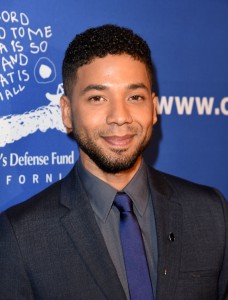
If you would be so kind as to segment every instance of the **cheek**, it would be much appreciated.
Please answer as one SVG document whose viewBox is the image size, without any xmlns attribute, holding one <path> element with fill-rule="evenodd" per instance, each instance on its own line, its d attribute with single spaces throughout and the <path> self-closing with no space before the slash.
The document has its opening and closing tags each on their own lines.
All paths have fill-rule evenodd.
<svg viewBox="0 0 228 300">
<path fill-rule="evenodd" d="M 82 124 L 90 124 L 91 126 L 94 125 L 101 123 L 105 118 L 105 114 L 104 110 L 96 108 L 96 109 L 91 108 L 86 105 L 77 105 L 73 111 L 75 121 L 76 120 L 80 120 L 78 121 Z"/>
<path fill-rule="evenodd" d="M 153 126 L 153 115 L 152 111 L 148 108 L 148 109 L 143 112 L 145 113 L 141 113 L 137 115 L 136 116 L 136 120 L 138 120 L 138 121 L 145 130 L 146 130 L 151 127 Z M 139 117 L 140 115 L 140 119 Z"/>
<path fill-rule="evenodd" d="M 82 113 L 78 111 L 75 113 L 73 117 L 75 130 L 76 129 L 79 132 L 87 132 L 87 134 L 92 134 L 103 125 L 101 123 L 101 118 L 98 117 L 97 114 L 91 114 L 93 115 L 86 113 Z"/>
</svg>

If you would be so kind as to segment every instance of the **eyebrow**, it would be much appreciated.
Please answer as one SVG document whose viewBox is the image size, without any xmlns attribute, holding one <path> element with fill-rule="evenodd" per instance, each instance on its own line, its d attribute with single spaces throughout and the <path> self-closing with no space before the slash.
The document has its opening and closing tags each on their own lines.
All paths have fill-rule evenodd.
<svg viewBox="0 0 228 300">
<path fill-rule="evenodd" d="M 108 89 L 108 87 L 104 85 L 94 84 L 93 84 L 86 86 L 81 92 L 80 94 L 83 95 L 88 92 L 92 90 L 101 91 Z"/>
<path fill-rule="evenodd" d="M 92 84 L 87 86 L 81 91 L 81 93 L 79 94 L 83 95 L 88 92 L 92 90 L 99 91 L 103 91 L 108 89 L 110 88 L 106 85 L 98 84 Z M 135 83 L 127 85 L 127 89 L 131 90 L 142 89 L 146 89 L 144 90 L 148 91 L 148 87 L 143 83 Z"/>
<path fill-rule="evenodd" d="M 135 84 L 131 84 L 127 86 L 128 89 L 133 90 L 140 89 L 144 89 L 148 91 L 148 87 L 143 83 L 133 83 Z"/>
</svg>

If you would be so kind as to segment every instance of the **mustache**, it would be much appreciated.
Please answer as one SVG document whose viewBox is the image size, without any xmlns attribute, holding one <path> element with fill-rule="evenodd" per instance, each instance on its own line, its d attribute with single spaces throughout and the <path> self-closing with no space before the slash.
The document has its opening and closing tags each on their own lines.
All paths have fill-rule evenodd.
<svg viewBox="0 0 228 300">
<path fill-rule="evenodd" d="M 112 124 L 109 128 L 100 130 L 97 131 L 97 134 L 101 136 L 107 136 L 122 135 L 137 134 L 141 132 L 140 128 L 131 125 L 119 126 L 116 125 L 112 126 Z"/>
</svg>

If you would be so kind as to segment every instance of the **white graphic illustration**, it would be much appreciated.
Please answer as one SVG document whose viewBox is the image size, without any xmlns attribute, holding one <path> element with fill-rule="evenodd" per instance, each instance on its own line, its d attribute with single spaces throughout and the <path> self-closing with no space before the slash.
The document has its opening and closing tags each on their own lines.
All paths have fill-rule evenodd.
<svg viewBox="0 0 228 300">
<path fill-rule="evenodd" d="M 26 88 L 32 76 L 31 72 L 33 71 L 34 78 L 38 84 L 47 84 L 53 82 L 56 78 L 56 69 L 54 64 L 48 57 L 49 43 L 53 35 L 51 25 L 47 25 L 35 26 L 27 14 L 23 12 L 19 13 L 5 10 L 6 11 L 0 12 L 0 101 L 4 102 L 12 100 L 14 97 L 18 97 Z M 35 66 L 31 68 L 31 62 L 36 61 L 36 57 L 37 59 Z"/>
<path fill-rule="evenodd" d="M 55 94 L 46 93 L 46 98 L 51 102 L 46 106 L 38 107 L 37 109 L 18 115 L 12 115 L 4 116 L 0 118 L 0 147 L 3 147 L 10 143 L 20 140 L 22 138 L 34 133 L 39 130 L 42 132 L 45 132 L 49 129 L 56 129 L 62 132 L 66 132 L 65 128 L 62 122 L 61 113 L 59 103 L 60 98 L 62 94 L 62 85 L 60 84 L 57 89 L 57 93 Z"/>
<path fill-rule="evenodd" d="M 27 14 L 23 12 L 19 14 L 13 11 L 5 11 L 1 13 L 0 20 L 0 99 L 1 105 L 21 95 L 26 88 L 32 77 L 32 71 L 37 84 L 47 84 L 53 82 L 56 78 L 56 69 L 55 65 L 48 57 L 49 42 L 52 36 L 52 27 L 49 25 L 35 27 Z M 46 97 L 49 101 L 49 105 L 38 107 L 31 111 L 24 112 L 23 114 L 15 114 L 5 115 L 0 117 L 0 147 L 4 147 L 8 144 L 12 143 L 38 131 L 45 132 L 49 129 L 56 129 L 62 132 L 66 132 L 62 122 L 59 104 L 60 97 L 63 92 L 62 84 L 58 84 L 56 94 L 46 93 Z M 37 56 L 37 61 L 34 67 L 30 66 L 29 62 L 33 61 Z M 18 26 L 14 26 L 16 21 Z"/>
<path fill-rule="evenodd" d="M 56 71 L 55 66 L 52 61 L 49 58 L 45 57 L 41 57 L 37 62 L 34 69 L 34 76 L 37 83 L 49 83 L 54 81 L 56 77 Z"/>
<path fill-rule="evenodd" d="M 40 66 L 39 72 L 41 77 L 45 79 L 50 77 L 50 76 L 52 72 L 51 68 L 43 64 Z"/>
</svg>

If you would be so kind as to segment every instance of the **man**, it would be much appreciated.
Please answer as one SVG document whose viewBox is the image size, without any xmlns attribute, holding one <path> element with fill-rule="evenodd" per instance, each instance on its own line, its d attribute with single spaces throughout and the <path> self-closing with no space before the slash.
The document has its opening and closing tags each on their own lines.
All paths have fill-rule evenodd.
<svg viewBox="0 0 228 300">
<path fill-rule="evenodd" d="M 228 299 L 228 240 L 227 236 L 228 206 L 220 194 L 211 188 L 194 184 L 152 169 L 142 160 L 142 153 L 150 140 L 153 126 L 156 122 L 156 98 L 152 89 L 154 78 L 149 48 L 141 38 L 128 29 L 110 25 L 96 27 L 76 36 L 68 48 L 63 62 L 63 79 L 65 95 L 60 99 L 63 121 L 69 133 L 73 134 L 79 146 L 80 157 L 70 174 L 44 191 L 25 202 L 9 209 L 0 218 L 0 299 L 110 299 L 203 300 Z M 125 200 L 133 209 L 126 210 L 122 207 Z"/>
</svg>

